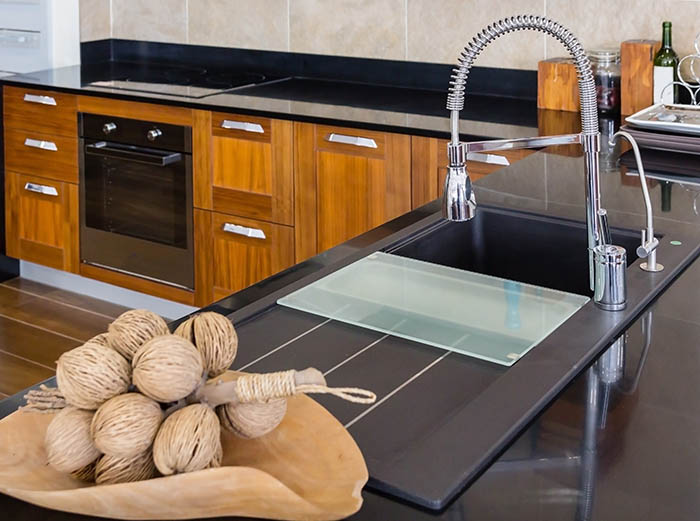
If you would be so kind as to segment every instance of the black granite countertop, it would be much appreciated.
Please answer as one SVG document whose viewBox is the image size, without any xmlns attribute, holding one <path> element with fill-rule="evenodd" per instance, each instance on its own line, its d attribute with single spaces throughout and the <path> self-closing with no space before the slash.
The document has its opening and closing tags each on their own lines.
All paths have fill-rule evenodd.
<svg viewBox="0 0 700 521">
<path fill-rule="evenodd" d="M 700 455 L 695 445 L 700 437 L 700 396 L 698 342 L 700 338 L 700 264 L 695 262 L 631 324 L 614 347 L 624 352 L 624 366 L 614 375 L 598 361 L 582 371 L 539 417 L 528 426 L 470 487 L 441 513 L 428 512 L 365 489 L 363 507 L 352 519 L 570 520 L 695 520 L 699 511 Z M 580 158 L 557 155 L 544 151 L 477 182 L 477 197 L 482 204 L 583 220 L 583 178 Z M 213 308 L 230 315 L 236 324 L 239 317 L 255 315 L 255 307 L 273 292 L 411 226 L 435 212 L 438 206 L 432 203 L 216 304 Z M 699 231 L 700 220 L 694 206 L 697 178 L 685 176 L 668 182 L 661 177 L 673 173 L 656 171 L 650 188 L 657 230 L 668 237 Z M 264 370 L 300 361 L 315 344 L 344 335 L 355 340 L 329 349 L 318 363 L 333 367 L 338 357 L 375 341 L 376 334 L 339 325 L 319 328 L 294 350 L 259 359 L 254 351 L 242 356 L 236 365 Z M 641 190 L 634 172 L 612 167 L 601 175 L 601 192 L 613 226 L 639 230 L 643 224 Z M 386 385 L 434 355 L 424 346 L 408 347 L 390 343 L 357 357 L 338 374 L 346 378 L 381 369 L 381 359 L 399 348 L 404 355 L 400 367 L 394 367 Z M 290 312 L 276 308 L 238 325 L 242 340 L 259 337 L 272 344 L 293 334 L 300 321 Z M 7 497 L 0 497 L 0 506 L 12 519 L 84 519 L 78 516 L 40 509 Z M 468 384 L 445 367 L 433 376 L 445 386 L 445 395 L 456 401 L 462 393 L 468 401 Z M 323 401 L 342 421 L 353 419 L 358 412 L 352 406 Z M 0 402 L 0 415 L 5 416 L 17 407 L 19 395 Z M 305 330 L 321 323 L 312 316 L 301 323 Z M 266 327 L 270 313 L 278 314 L 277 328 Z M 499 378 L 485 366 L 480 378 Z M 355 437 L 378 436 L 358 430 Z M 686 172 L 693 159 L 684 158 Z"/>
<path fill-rule="evenodd" d="M 108 82 L 117 77 L 127 76 L 130 69 L 141 71 L 150 65 L 136 62 L 97 62 L 12 76 L 0 79 L 0 85 L 29 86 L 66 92 L 235 113 L 337 125 L 427 136 L 448 137 L 449 114 L 445 107 L 449 76 L 444 77 L 444 89 L 384 85 L 357 81 L 277 75 L 265 77 L 270 82 L 197 98 L 96 86 L 93 82 Z M 484 137 L 523 137 L 537 134 L 537 109 L 534 100 L 514 97 L 472 94 L 463 110 L 461 128 L 464 138 L 474 139 Z M 233 75 L 236 70 L 227 70 Z"/>
</svg>

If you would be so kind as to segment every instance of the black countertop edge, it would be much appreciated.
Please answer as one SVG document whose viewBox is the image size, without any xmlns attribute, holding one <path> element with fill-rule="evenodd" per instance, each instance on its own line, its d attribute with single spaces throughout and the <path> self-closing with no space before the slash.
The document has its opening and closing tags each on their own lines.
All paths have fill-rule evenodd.
<svg viewBox="0 0 700 521">
<path fill-rule="evenodd" d="M 154 62 L 181 66 L 189 64 L 207 68 L 234 68 L 263 73 L 272 73 L 283 76 L 306 77 L 433 90 L 445 90 L 454 65 L 422 62 L 376 59 L 238 48 L 180 44 L 120 39 L 107 39 L 81 43 L 81 58 L 83 65 L 106 61 Z M 468 92 L 473 95 L 486 95 L 536 100 L 537 94 L 537 71 L 474 66 L 470 72 Z"/>
<path fill-rule="evenodd" d="M 362 106 L 355 103 L 345 103 L 341 96 L 337 102 L 325 103 L 317 101 L 312 94 L 302 101 L 284 97 L 284 92 L 270 96 L 256 96 L 250 91 L 267 88 L 267 84 L 217 94 L 198 99 L 185 97 L 89 86 L 80 78 L 86 75 L 94 80 L 101 79 L 85 67 L 75 66 L 0 78 L 0 85 L 37 88 L 60 92 L 120 100 L 219 112 L 346 127 L 428 137 L 449 138 L 449 112 L 442 107 L 444 92 L 402 88 L 406 100 L 400 105 L 404 111 L 384 110 L 375 106 Z M 461 139 L 469 141 L 509 137 L 502 134 L 503 126 L 519 127 L 518 137 L 537 134 L 537 110 L 535 101 L 487 95 L 472 95 L 462 113 L 462 124 Z M 487 132 L 466 131 L 472 122 L 494 124 L 494 129 Z M 378 89 L 386 95 L 386 90 L 395 88 L 374 84 L 357 84 L 358 87 L 371 90 Z M 66 72 L 71 72 L 75 69 L 74 79 L 68 82 L 55 80 L 53 76 Z M 423 104 L 427 97 L 433 98 L 439 97 L 439 105 L 429 104 L 429 109 L 425 109 Z M 280 109 L 280 104 L 295 103 L 295 108 Z M 346 87 L 354 85 L 348 81 L 335 84 Z M 308 78 L 290 78 L 303 81 Z M 428 118 L 421 121 L 414 118 Z"/>
</svg>

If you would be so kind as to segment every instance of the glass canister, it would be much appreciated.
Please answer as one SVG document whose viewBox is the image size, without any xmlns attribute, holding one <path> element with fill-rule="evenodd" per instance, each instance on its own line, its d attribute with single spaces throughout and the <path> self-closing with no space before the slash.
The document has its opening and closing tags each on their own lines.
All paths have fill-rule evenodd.
<svg viewBox="0 0 700 521">
<path fill-rule="evenodd" d="M 594 49 L 588 53 L 591 63 L 596 84 L 598 108 L 600 113 L 619 113 L 620 105 L 621 79 L 620 52 L 619 48 L 611 48 Z"/>
</svg>

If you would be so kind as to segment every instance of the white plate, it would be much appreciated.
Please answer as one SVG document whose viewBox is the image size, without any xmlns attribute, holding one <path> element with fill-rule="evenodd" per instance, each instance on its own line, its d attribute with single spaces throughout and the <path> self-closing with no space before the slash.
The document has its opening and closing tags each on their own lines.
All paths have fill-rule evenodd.
<svg viewBox="0 0 700 521">
<path fill-rule="evenodd" d="M 700 106 L 687 105 L 681 104 L 667 104 L 659 103 L 642 110 L 633 115 L 626 118 L 627 123 L 634 127 L 646 129 L 693 135 L 700 135 Z"/>
</svg>

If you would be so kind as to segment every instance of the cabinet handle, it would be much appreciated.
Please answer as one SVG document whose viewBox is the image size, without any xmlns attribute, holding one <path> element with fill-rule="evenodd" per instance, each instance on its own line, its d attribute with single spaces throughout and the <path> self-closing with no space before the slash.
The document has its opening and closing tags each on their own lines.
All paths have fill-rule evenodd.
<svg viewBox="0 0 700 521">
<path fill-rule="evenodd" d="M 56 106 L 57 104 L 56 100 L 52 96 L 40 95 L 25 93 L 23 99 L 25 102 L 36 103 L 46 105 Z"/>
<path fill-rule="evenodd" d="M 229 120 L 223 120 L 221 124 L 221 128 L 226 129 L 240 130 L 248 132 L 259 133 L 264 133 L 263 127 L 259 124 L 254 123 L 237 121 Z"/>
<path fill-rule="evenodd" d="M 43 185 L 27 182 L 24 187 L 25 190 L 46 195 L 54 196 L 58 196 L 58 192 L 57 189 L 51 186 Z"/>
<path fill-rule="evenodd" d="M 25 138 L 24 145 L 29 147 L 43 149 L 41 150 L 51 151 L 55 152 L 58 151 L 57 145 L 53 142 L 29 138 Z"/>
<path fill-rule="evenodd" d="M 252 238 L 261 239 L 266 239 L 266 236 L 262 229 L 252 228 L 246 227 L 230 223 L 224 223 L 222 228 L 224 232 L 237 234 Z"/>
<path fill-rule="evenodd" d="M 342 134 L 332 133 L 327 136 L 326 140 L 333 143 L 339 143 L 346 144 L 363 147 L 376 149 L 377 145 L 374 139 L 357 136 L 351 136 Z"/>
</svg>

